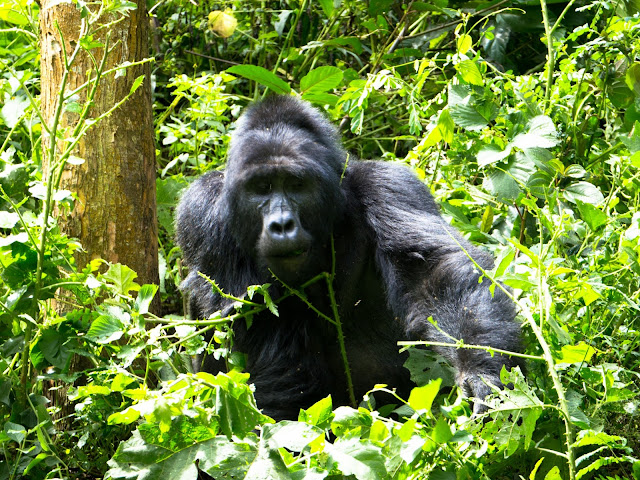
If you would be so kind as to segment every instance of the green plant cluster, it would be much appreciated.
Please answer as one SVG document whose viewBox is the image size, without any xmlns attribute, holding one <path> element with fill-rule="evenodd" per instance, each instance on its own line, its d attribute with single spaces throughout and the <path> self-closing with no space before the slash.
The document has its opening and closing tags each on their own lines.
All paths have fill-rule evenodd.
<svg viewBox="0 0 640 480">
<path fill-rule="evenodd" d="M 79 272 L 72 255 L 82 246 L 59 230 L 52 213 L 73 207 L 74 193 L 57 189 L 56 180 L 64 165 L 82 162 L 72 155 L 73 143 L 61 153 L 42 143 L 43 135 L 56 138 L 64 133 L 44 126 L 39 113 L 38 4 L 27 0 L 0 0 L 0 415 L 0 479 L 106 478 L 119 479 L 198 478 L 199 471 L 216 478 L 283 479 L 626 479 L 640 478 L 640 19 L 636 3 L 623 1 L 475 1 L 307 0 L 195 2 L 168 0 L 151 5 L 151 45 L 154 62 L 161 285 L 139 285 L 131 268 L 96 260 Z M 509 286 L 523 324 L 528 372 L 502 371 L 502 380 L 511 387 L 486 398 L 487 410 L 474 418 L 444 361 L 412 343 L 407 367 L 418 387 L 392 405 L 377 405 L 376 391 L 394 395 L 392 386 L 376 385 L 357 408 L 333 406 L 330 396 L 300 412 L 298 420 L 276 423 L 258 410 L 241 353 L 232 351 L 231 325 L 267 308 L 277 315 L 279 299 L 270 299 L 267 285 L 253 287 L 244 298 L 235 298 L 235 309 L 195 321 L 186 318 L 178 286 L 184 274 L 173 238 L 173 210 L 182 190 L 203 171 L 223 168 L 231 123 L 249 102 L 271 93 L 297 95 L 315 104 L 339 125 L 347 148 L 355 156 L 407 163 L 429 186 L 449 221 L 474 242 L 496 255 L 496 268 L 483 272 L 485 281 Z M 229 373 L 192 373 L 190 357 L 204 350 L 227 359 Z M 72 140 L 95 125 L 73 92 L 62 91 L 60 107 L 84 116 Z M 117 17 L 135 6 L 123 0 L 101 1 L 103 13 Z M 96 46 L 89 27 L 76 47 L 91 52 Z M 162 299 L 163 315 L 151 314 L 149 307 L 156 294 Z M 90 22 L 98 13 L 78 0 Z M 457 348 L 478 348 L 454 338 L 450 340 Z M 87 90 L 99 84 L 102 72 L 97 71 Z M 43 173 L 42 158 L 49 158 L 53 168 Z M 73 53 L 68 51 L 66 69 L 73 67 Z M 114 110 L 127 99 L 113 99 Z"/>
</svg>

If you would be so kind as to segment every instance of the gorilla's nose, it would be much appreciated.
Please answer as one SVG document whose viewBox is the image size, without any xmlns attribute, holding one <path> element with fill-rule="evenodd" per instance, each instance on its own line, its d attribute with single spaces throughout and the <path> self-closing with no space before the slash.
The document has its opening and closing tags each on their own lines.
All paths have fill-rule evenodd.
<svg viewBox="0 0 640 480">
<path fill-rule="evenodd" d="M 297 223 L 291 212 L 283 211 L 271 215 L 268 219 L 267 230 L 272 239 L 277 240 L 294 240 L 298 234 L 298 228 Z"/>
</svg>

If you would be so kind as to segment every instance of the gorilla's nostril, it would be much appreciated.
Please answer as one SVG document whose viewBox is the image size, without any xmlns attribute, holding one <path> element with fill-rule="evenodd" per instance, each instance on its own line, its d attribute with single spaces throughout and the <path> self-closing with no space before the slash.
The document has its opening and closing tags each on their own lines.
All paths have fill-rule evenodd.
<svg viewBox="0 0 640 480">
<path fill-rule="evenodd" d="M 284 233 L 290 233 L 294 231 L 296 226 L 294 221 L 293 219 L 289 219 L 289 220 L 285 222 L 284 227 L 283 229 Z"/>
</svg>

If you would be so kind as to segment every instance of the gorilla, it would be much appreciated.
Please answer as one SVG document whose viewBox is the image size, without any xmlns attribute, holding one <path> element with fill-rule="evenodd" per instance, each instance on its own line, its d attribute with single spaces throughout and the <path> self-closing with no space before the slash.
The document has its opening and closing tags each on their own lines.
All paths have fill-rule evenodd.
<svg viewBox="0 0 640 480">
<path fill-rule="evenodd" d="M 493 268 L 491 256 L 468 243 L 445 222 L 427 188 L 407 167 L 389 162 L 354 160 L 344 151 L 336 128 L 316 109 L 292 96 L 272 96 L 249 107 L 239 118 L 230 142 L 226 171 L 211 171 L 194 182 L 182 197 L 177 210 L 177 240 L 190 272 L 181 287 L 188 293 L 190 317 L 202 320 L 218 310 L 230 312 L 232 301 L 216 292 L 200 272 L 215 280 L 224 292 L 241 298 L 249 286 L 271 283 L 269 294 L 274 299 L 304 285 L 304 297 L 314 310 L 298 296 L 288 295 L 278 305 L 278 317 L 266 309 L 254 316 L 250 326 L 244 321 L 233 322 L 234 349 L 247 355 L 247 366 L 259 408 L 274 419 L 296 419 L 300 410 L 331 394 L 334 406 L 349 404 L 347 381 L 335 326 L 317 313 L 334 318 L 333 308 L 337 303 L 355 395 L 359 399 L 376 384 L 386 384 L 406 396 L 412 386 L 397 341 L 411 339 L 450 343 L 454 340 L 513 351 L 520 350 L 520 330 L 513 303 L 498 287 L 492 296 L 488 279 L 481 283 L 475 263 L 485 269 Z M 500 385 L 501 366 L 513 367 L 518 361 L 476 349 L 438 348 L 440 352 L 455 369 L 457 383 L 469 397 L 484 398 L 491 390 L 488 384 Z M 322 272 L 333 272 L 334 302 L 330 301 L 328 282 L 305 283 Z M 224 363 L 205 355 L 200 368 L 215 374 L 224 368 Z M 473 410 L 482 411 L 478 401 Z"/>
</svg>

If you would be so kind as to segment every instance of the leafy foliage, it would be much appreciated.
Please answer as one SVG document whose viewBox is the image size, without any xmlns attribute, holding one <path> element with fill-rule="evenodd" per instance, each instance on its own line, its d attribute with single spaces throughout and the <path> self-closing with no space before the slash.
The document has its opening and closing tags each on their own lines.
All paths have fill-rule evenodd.
<svg viewBox="0 0 640 480">
<path fill-rule="evenodd" d="M 89 478 L 197 478 L 199 470 L 217 478 L 371 479 L 386 478 L 640 478 L 640 340 L 638 320 L 640 284 L 640 23 L 634 2 L 502 2 L 493 5 L 459 1 L 407 2 L 338 0 L 261 2 L 226 1 L 211 13 L 209 3 L 168 0 L 152 7 L 156 122 L 159 168 L 157 184 L 162 279 L 159 286 L 136 284 L 136 274 L 126 266 L 95 261 L 79 272 L 72 256 L 81 246 L 58 229 L 51 211 L 67 212 L 75 200 L 73 192 L 60 191 L 42 169 L 42 123 L 37 109 L 39 86 L 36 3 L 23 0 L 0 1 L 0 442 L 0 479 Z M 240 352 L 232 352 L 231 322 L 250 321 L 255 309 L 278 309 L 264 286 L 255 286 L 232 310 L 195 321 L 186 319 L 177 289 L 183 274 L 173 239 L 172 209 L 183 188 L 202 171 L 223 167 L 230 125 L 242 107 L 270 91 L 295 94 L 321 107 L 339 124 L 347 148 L 359 156 L 406 162 L 428 183 L 450 221 L 468 237 L 496 254 L 496 268 L 484 276 L 511 286 L 523 322 L 529 371 L 502 372 L 507 388 L 488 397 L 485 413 L 473 418 L 444 361 L 414 347 L 406 364 L 419 387 L 394 405 L 376 405 L 376 391 L 394 394 L 390 386 L 376 386 L 357 408 L 334 407 L 329 397 L 300 412 L 299 421 L 274 423 L 257 409 Z M 189 357 L 204 350 L 227 359 L 229 373 L 192 374 Z M 85 116 L 90 108 L 69 95 L 61 107 L 86 117 L 78 136 L 94 124 Z M 134 6 L 119 0 L 101 3 L 116 19 Z M 70 149 L 58 153 L 56 168 L 83 163 Z M 68 387 L 73 410 L 50 401 L 61 386 Z M 160 294 L 165 308 L 162 317 L 148 311 L 153 296 Z M 97 47 L 89 31 L 77 48 Z M 62 314 L 50 303 L 53 298 L 69 307 Z M 83 1 L 77 3 L 90 20 L 92 11 Z M 214 330 L 213 342 L 205 344 L 204 333 Z"/>
</svg>

